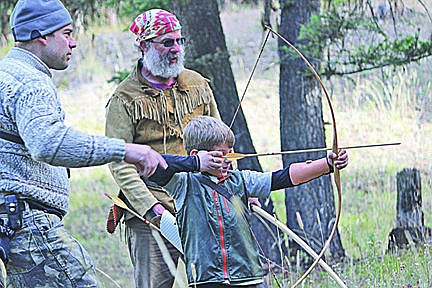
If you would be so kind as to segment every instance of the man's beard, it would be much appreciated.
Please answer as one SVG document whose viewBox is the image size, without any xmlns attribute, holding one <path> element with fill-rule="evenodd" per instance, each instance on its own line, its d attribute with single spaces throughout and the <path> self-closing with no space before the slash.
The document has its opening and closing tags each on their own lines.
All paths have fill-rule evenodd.
<svg viewBox="0 0 432 288">
<path fill-rule="evenodd" d="M 184 69 L 183 60 L 184 62 L 184 50 L 182 47 L 180 52 L 176 55 L 177 57 L 177 62 L 173 63 L 170 63 L 170 57 L 171 53 L 164 56 L 152 45 L 151 45 L 150 49 L 144 54 L 143 58 L 143 62 L 146 67 L 151 73 L 152 75 L 164 78 L 177 77 Z"/>
</svg>

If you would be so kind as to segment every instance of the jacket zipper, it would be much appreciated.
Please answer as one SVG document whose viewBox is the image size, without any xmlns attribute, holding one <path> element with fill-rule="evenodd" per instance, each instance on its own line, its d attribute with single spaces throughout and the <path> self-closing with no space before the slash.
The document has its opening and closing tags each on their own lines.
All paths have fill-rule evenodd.
<svg viewBox="0 0 432 288">
<path fill-rule="evenodd" d="M 218 193 L 212 189 L 211 189 L 213 196 L 215 204 L 219 227 L 221 244 L 222 256 L 223 262 L 223 266 L 224 278 L 228 280 L 227 260 L 227 256 L 225 244 L 224 232 L 222 218 L 221 214 L 219 213 L 218 204 L 219 203 L 218 198 Z"/>
<path fill-rule="evenodd" d="M 226 197 L 222 196 L 223 202 L 224 200 L 225 209 L 228 214 L 230 213 L 230 209 L 228 203 L 228 201 Z M 232 175 L 228 175 L 218 180 L 217 184 L 219 184 L 226 180 L 227 178 L 231 176 Z"/>
</svg>

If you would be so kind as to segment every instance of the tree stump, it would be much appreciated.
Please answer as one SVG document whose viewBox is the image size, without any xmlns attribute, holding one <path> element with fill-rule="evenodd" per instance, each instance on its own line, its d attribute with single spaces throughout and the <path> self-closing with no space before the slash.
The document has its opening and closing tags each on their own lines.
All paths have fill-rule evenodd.
<svg viewBox="0 0 432 288">
<path fill-rule="evenodd" d="M 416 169 L 412 169 L 404 168 L 401 172 L 397 173 L 397 206 L 396 227 L 389 233 L 388 251 L 393 252 L 415 246 L 418 247 L 427 242 L 430 241 L 431 233 L 431 228 L 424 226 L 424 215 L 422 209 L 421 182 L 420 171 Z"/>
</svg>

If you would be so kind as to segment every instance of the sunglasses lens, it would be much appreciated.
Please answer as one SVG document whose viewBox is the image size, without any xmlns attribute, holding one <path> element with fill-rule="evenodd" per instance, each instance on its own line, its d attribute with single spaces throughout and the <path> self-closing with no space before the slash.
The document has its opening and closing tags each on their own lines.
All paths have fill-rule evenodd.
<svg viewBox="0 0 432 288">
<path fill-rule="evenodd" d="M 163 47 L 172 47 L 176 41 L 179 45 L 183 45 L 186 41 L 186 40 L 183 36 L 182 38 L 172 39 L 166 39 L 161 42 L 153 41 L 150 42 L 156 43 L 160 43 L 161 44 L 165 46 Z"/>
<path fill-rule="evenodd" d="M 172 47 L 174 44 L 174 39 L 166 39 L 162 42 L 165 47 Z"/>
</svg>

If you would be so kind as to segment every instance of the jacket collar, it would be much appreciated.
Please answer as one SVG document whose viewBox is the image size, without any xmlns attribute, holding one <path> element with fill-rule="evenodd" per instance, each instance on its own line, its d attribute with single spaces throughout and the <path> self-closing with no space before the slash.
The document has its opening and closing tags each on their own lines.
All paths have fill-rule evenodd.
<svg viewBox="0 0 432 288">
<path fill-rule="evenodd" d="M 232 173 L 228 173 L 227 175 L 221 177 L 217 177 L 206 172 L 202 172 L 203 175 L 207 176 L 211 180 L 217 184 L 219 184 L 225 181 L 230 178 L 230 177 L 234 175 Z"/>
<path fill-rule="evenodd" d="M 52 74 L 50 70 L 46 64 L 39 58 L 35 55 L 29 51 L 21 48 L 16 47 L 12 47 L 5 58 L 5 59 L 8 58 L 20 61 L 32 66 L 33 67 L 38 70 L 45 74 L 49 77 L 52 78 Z"/>
</svg>

